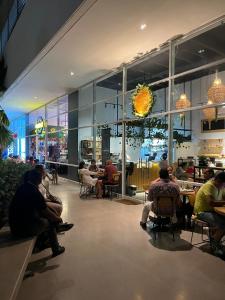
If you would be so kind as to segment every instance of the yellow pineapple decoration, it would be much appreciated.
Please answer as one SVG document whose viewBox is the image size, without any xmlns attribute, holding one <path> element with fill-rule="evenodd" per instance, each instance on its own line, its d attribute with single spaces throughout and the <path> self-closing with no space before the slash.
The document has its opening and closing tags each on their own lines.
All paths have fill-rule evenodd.
<svg viewBox="0 0 225 300">
<path fill-rule="evenodd" d="M 132 99 L 133 109 L 134 115 L 140 117 L 146 117 L 150 112 L 152 108 L 153 104 L 153 95 L 151 90 L 148 85 L 142 84 L 138 84 L 136 88 L 136 89 L 132 95 Z"/>
</svg>

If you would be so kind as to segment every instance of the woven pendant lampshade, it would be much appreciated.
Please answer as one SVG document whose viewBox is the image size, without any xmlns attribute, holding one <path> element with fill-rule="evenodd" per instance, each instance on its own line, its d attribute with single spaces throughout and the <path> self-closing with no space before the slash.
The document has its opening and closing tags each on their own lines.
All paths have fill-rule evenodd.
<svg viewBox="0 0 225 300">
<path fill-rule="evenodd" d="M 187 94 L 181 94 L 179 99 L 176 102 L 176 109 L 183 109 L 188 108 L 192 105 L 191 104 L 189 100 L 186 95 Z"/>
<path fill-rule="evenodd" d="M 216 104 L 216 103 L 220 103 L 225 102 L 225 85 L 223 85 L 221 79 L 217 78 L 216 78 L 213 83 L 213 85 L 209 88 L 208 93 L 208 100 L 211 101 Z"/>
</svg>

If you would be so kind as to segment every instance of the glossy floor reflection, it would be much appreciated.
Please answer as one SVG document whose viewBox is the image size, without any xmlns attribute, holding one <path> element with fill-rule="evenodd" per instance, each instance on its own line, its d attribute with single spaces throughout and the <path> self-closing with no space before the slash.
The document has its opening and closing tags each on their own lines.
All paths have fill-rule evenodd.
<svg viewBox="0 0 225 300">
<path fill-rule="evenodd" d="M 178 300 L 191 299 L 215 299 L 225 299 L 225 262 L 199 249 L 190 247 L 190 232 L 184 232 L 176 236 L 176 241 L 172 242 L 172 237 L 167 233 L 163 233 L 155 243 L 150 236 L 139 227 L 139 221 L 143 205 L 127 205 L 113 201 L 92 199 L 80 200 L 78 194 L 79 188 L 76 184 L 71 182 L 61 181 L 58 186 L 51 186 L 53 192 L 61 197 L 64 203 L 64 221 L 75 222 L 75 227 L 70 231 L 59 237 L 61 243 L 67 248 L 65 253 L 55 258 L 50 258 L 50 250 L 46 250 L 41 253 L 32 256 L 32 264 L 28 267 L 35 272 L 34 276 L 24 280 L 19 293 L 18 300 L 91 300 L 127 300 L 174 299 Z"/>
</svg>

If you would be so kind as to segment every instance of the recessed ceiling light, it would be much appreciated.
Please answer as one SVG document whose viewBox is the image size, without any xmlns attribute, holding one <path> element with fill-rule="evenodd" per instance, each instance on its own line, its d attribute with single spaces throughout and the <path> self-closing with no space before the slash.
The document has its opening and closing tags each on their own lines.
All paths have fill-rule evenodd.
<svg viewBox="0 0 225 300">
<path fill-rule="evenodd" d="M 200 55 L 201 54 L 205 53 L 206 50 L 204 49 L 200 49 L 197 51 Z"/>
<path fill-rule="evenodd" d="M 145 24 L 141 24 L 140 29 L 143 30 L 148 26 Z"/>
<path fill-rule="evenodd" d="M 71 71 L 70 74 L 72 77 L 74 74 L 74 72 Z"/>
</svg>

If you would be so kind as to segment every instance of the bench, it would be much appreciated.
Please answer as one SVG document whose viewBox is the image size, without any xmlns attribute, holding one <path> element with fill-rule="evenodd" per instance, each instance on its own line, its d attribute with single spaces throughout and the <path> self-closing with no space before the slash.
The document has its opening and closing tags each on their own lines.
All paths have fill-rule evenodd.
<svg viewBox="0 0 225 300">
<path fill-rule="evenodd" d="M 13 239 L 10 233 L 10 229 L 7 227 L 5 227 L 0 230 L 0 300 L 12 300 L 16 299 L 17 295 L 25 273 L 31 255 L 36 241 L 36 237 L 28 239 L 21 239 L 19 240 Z"/>
</svg>

